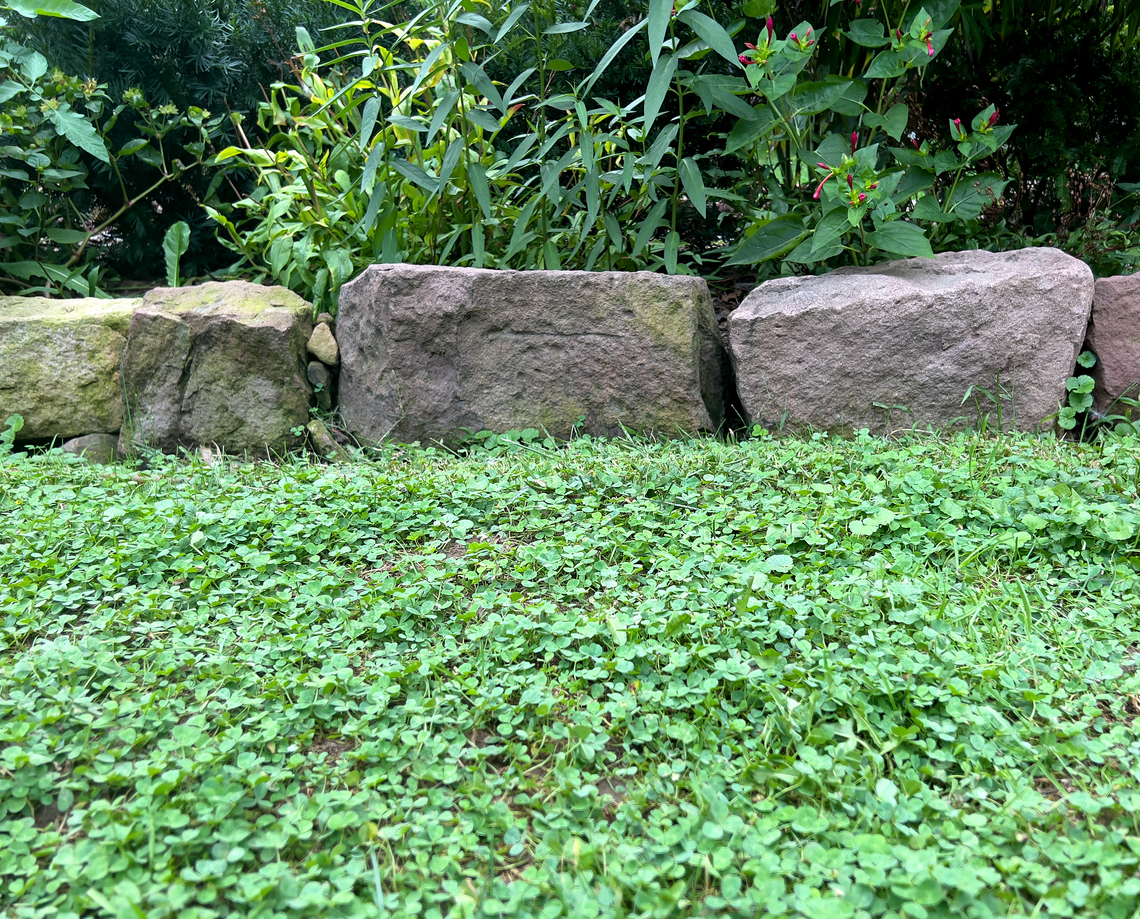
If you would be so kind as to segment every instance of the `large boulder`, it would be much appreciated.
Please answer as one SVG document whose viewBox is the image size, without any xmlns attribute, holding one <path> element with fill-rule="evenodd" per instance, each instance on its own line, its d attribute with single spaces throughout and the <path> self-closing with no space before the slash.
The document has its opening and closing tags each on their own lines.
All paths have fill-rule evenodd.
<svg viewBox="0 0 1140 919">
<path fill-rule="evenodd" d="M 1135 414 L 1127 404 L 1117 401 L 1123 398 L 1140 401 L 1140 274 L 1097 279 L 1091 317 L 1088 329 L 1088 344 L 1098 357 L 1092 372 L 1095 381 L 1094 400 L 1099 411 L 1114 414 Z"/>
<path fill-rule="evenodd" d="M 455 441 L 467 431 L 543 428 L 555 436 L 569 436 L 574 429 L 591 434 L 618 435 L 623 428 L 667 434 L 715 430 L 723 421 L 723 374 L 727 370 L 707 287 L 701 279 L 644 273 L 533 271 L 522 272 L 404 265 L 375 265 L 341 289 L 337 333 L 340 349 L 339 409 L 349 429 L 364 440 Z"/>
<path fill-rule="evenodd" d="M 123 380 L 128 409 L 118 448 L 124 454 L 143 443 L 167 451 L 215 444 L 228 452 L 258 454 L 300 446 L 305 435 L 292 433 L 308 424 L 311 390 L 306 377 L 306 343 L 312 329 L 312 307 L 290 290 L 241 282 L 211 282 L 196 287 L 155 289 L 147 293 L 132 319 L 123 364 Z"/>
<path fill-rule="evenodd" d="M 743 409 L 752 422 L 834 430 L 899 428 L 916 425 L 940 427 L 988 415 L 990 425 L 997 423 L 999 408 L 982 390 L 1001 400 L 1002 425 L 1032 430 L 1057 411 L 1084 337 L 1093 295 L 1093 274 L 1084 263 L 1050 247 L 999 253 L 975 251 L 896 261 L 867 268 L 845 268 L 821 276 L 785 278 L 767 282 L 755 289 L 729 318 L 729 345 Z"/>
<path fill-rule="evenodd" d="M 0 297 L 0 423 L 14 412 L 24 417 L 21 439 L 69 438 L 95 431 L 119 431 L 123 413 L 123 403 L 119 375 L 120 363 L 130 321 L 140 301 L 132 299 L 90 299 L 54 300 L 43 298 Z"/>
</svg>

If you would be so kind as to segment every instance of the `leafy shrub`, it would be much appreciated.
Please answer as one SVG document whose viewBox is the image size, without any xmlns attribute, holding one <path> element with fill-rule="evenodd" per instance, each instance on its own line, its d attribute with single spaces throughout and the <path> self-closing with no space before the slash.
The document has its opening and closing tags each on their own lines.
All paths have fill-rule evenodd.
<svg viewBox="0 0 1140 919">
<path fill-rule="evenodd" d="M 142 0 L 100 0 L 94 6 L 100 16 L 81 25 L 54 17 L 18 18 L 10 24 L 21 43 L 42 54 L 55 69 L 103 84 L 110 99 L 119 100 L 127 90 L 138 90 L 154 107 L 173 105 L 182 113 L 194 107 L 216 112 L 254 112 L 267 87 L 286 76 L 297 24 L 314 31 L 343 21 L 349 14 L 335 5 L 315 0 Z M 182 220 L 192 227 L 191 247 L 186 259 L 188 275 L 201 275 L 224 267 L 232 258 L 215 240 L 215 225 L 199 207 L 215 191 L 237 197 L 228 186 L 211 190 L 212 175 L 196 171 L 184 173 L 177 182 L 168 182 L 150 194 L 151 206 L 132 209 L 119 220 L 112 235 L 102 238 L 99 263 L 127 277 L 156 278 L 163 274 L 162 236 L 167 225 Z M 80 208 L 114 210 L 124 182 L 130 198 L 144 192 L 157 177 L 154 168 L 138 160 L 120 177 L 111 169 L 92 168 L 85 179 L 86 189 L 71 192 Z M 123 119 L 109 129 L 107 146 L 115 151 L 137 136 L 131 119 Z M 218 126 L 220 149 L 237 139 L 228 120 Z"/>
<path fill-rule="evenodd" d="M 572 64 L 551 54 L 550 40 L 587 31 L 595 0 L 578 21 L 551 21 L 533 4 L 504 3 L 494 23 L 459 0 L 391 26 L 380 21 L 388 6 L 357 0 L 352 7 L 365 33 L 324 48 L 342 56 L 326 66 L 306 32 L 299 32 L 304 52 L 294 85 L 278 85 L 259 111 L 256 142 L 227 149 L 215 161 L 254 169 L 258 187 L 231 211 L 211 210 L 251 269 L 331 307 L 339 285 L 372 260 L 468 264 L 483 267 L 608 268 L 693 271 L 703 263 L 703 254 L 681 240 L 682 211 L 733 213 L 732 201 L 745 210 L 750 237 L 732 253 L 737 264 L 781 257 L 801 265 L 931 253 L 922 223 L 944 240 L 955 223 L 972 220 L 1002 190 L 1002 177 L 973 171 L 976 162 L 998 150 L 1013 128 L 997 126 L 993 108 L 980 112 L 968 128 L 956 123 L 948 150 L 887 148 L 872 142 L 878 130 L 898 142 L 908 120 L 902 90 L 945 44 L 954 3 L 943 4 L 937 21 L 923 10 L 887 35 L 881 23 L 861 19 L 843 41 L 856 49 L 883 47 L 861 79 L 835 76 L 807 80 L 818 45 L 807 23 L 778 40 L 771 24 L 757 46 L 741 57 L 730 33 L 691 2 L 675 8 L 665 0 L 650 0 L 648 16 L 624 31 L 586 78 L 553 95 L 547 92 L 553 74 L 565 74 Z M 726 150 L 753 164 L 744 189 L 706 184 L 701 164 L 705 154 L 687 145 L 687 129 L 707 118 L 730 119 Z M 652 70 L 638 99 L 623 105 L 599 96 L 595 87 L 611 63 L 645 33 Z M 526 48 L 535 63 L 508 81 L 492 79 L 486 67 L 501 53 Z M 758 94 L 766 100 L 755 107 L 744 100 Z"/>
<path fill-rule="evenodd" d="M 120 218 L 158 188 L 181 179 L 188 171 L 205 162 L 212 126 L 208 112 L 193 107 L 184 115 L 172 106 L 151 107 L 140 92 L 132 91 L 117 106 L 99 83 L 51 71 L 44 55 L 16 42 L 4 39 L 0 45 L 0 100 L 0 128 L 4 139 L 0 155 L 0 282 L 9 291 L 52 293 L 63 290 L 90 296 L 100 291 L 101 268 L 91 260 L 92 247 Z M 54 16 L 85 22 L 96 14 L 71 0 L 31 5 L 23 0 L 7 0 L 6 8 L 27 17 L 37 16 L 36 9 L 49 8 Z M 93 163 L 114 179 L 121 194 L 118 200 L 81 207 Z M 129 192 L 121 163 L 142 163 L 152 172 L 149 186 L 140 193 Z M 130 125 L 134 136 L 115 153 L 106 140 L 120 120 Z M 191 139 L 182 145 L 184 159 L 178 159 L 172 140 L 176 132 L 189 132 Z"/>
</svg>

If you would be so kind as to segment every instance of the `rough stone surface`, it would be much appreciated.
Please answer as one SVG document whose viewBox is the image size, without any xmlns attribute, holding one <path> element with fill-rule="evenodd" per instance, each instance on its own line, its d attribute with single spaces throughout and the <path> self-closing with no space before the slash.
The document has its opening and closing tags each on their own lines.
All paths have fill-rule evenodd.
<svg viewBox="0 0 1140 919">
<path fill-rule="evenodd" d="M 309 354 L 329 366 L 336 366 L 339 361 L 339 351 L 338 344 L 328 324 L 320 322 L 313 330 L 307 344 Z"/>
<path fill-rule="evenodd" d="M 123 405 L 119 373 L 121 357 L 131 317 L 140 302 L 134 299 L 107 300 L 103 299 L 52 300 L 45 298 L 0 297 L 0 421 L 17 412 L 25 421 L 19 438 L 30 440 L 55 437 L 72 437 L 93 431 L 116 431 L 122 423 Z"/>
<path fill-rule="evenodd" d="M 947 253 L 932 259 L 908 259 L 866 268 L 841 269 L 822 276 L 777 279 L 758 286 L 729 318 L 729 345 L 743 408 L 750 421 L 834 430 L 873 429 L 908 428 L 915 424 L 939 427 L 989 414 L 989 424 L 996 424 L 997 408 L 979 391 L 982 387 L 997 396 L 1000 387 L 1013 398 L 1002 402 L 1003 426 L 1032 429 L 1057 411 L 1084 337 L 1093 295 L 1093 276 L 1087 265 L 1053 248 L 1040 248 L 1004 253 L 975 252 Z M 973 394 L 964 406 L 963 399 L 972 386 Z"/>
<path fill-rule="evenodd" d="M 348 451 L 337 442 L 324 423 L 317 419 L 312 419 L 307 426 L 311 443 L 315 452 L 325 459 L 331 462 L 341 462 L 350 461 L 351 457 Z"/>
<path fill-rule="evenodd" d="M 723 421 L 725 361 L 706 284 L 700 279 L 644 273 L 509 271 L 375 264 L 340 291 L 338 328 L 341 350 L 339 409 L 350 431 L 363 440 L 455 441 L 467 431 L 543 428 L 555 436 L 567 436 L 575 429 L 591 434 L 620 435 L 622 428 L 671 434 L 716 429 Z"/>
<path fill-rule="evenodd" d="M 228 452 L 260 454 L 299 446 L 303 439 L 291 431 L 306 424 L 311 393 L 306 377 L 306 343 L 311 332 L 311 306 L 289 290 L 240 282 L 211 282 L 197 287 L 152 289 L 132 318 L 123 364 L 123 377 L 128 409 L 120 441 L 120 453 L 129 452 L 133 445 L 145 443 L 168 452 L 214 444 Z"/>
<path fill-rule="evenodd" d="M 324 411 L 330 411 L 332 407 L 332 395 L 331 391 L 332 373 L 322 362 L 315 360 L 308 363 L 307 377 L 314 390 L 314 397 L 318 408 Z"/>
<path fill-rule="evenodd" d="M 1118 402 L 1121 397 L 1140 400 L 1140 274 L 1098 279 L 1095 285 L 1095 292 L 1087 339 L 1089 347 L 1097 354 L 1097 362 L 1092 371 L 1096 384 L 1094 399 L 1096 407 L 1102 412 L 1113 414 L 1135 414 L 1131 407 Z"/>
<path fill-rule="evenodd" d="M 327 312 L 322 312 L 317 315 L 315 322 L 319 324 L 323 323 L 328 325 L 335 333 L 335 320 L 331 313 Z"/>
<path fill-rule="evenodd" d="M 62 445 L 62 451 L 85 457 L 90 463 L 102 465 L 110 464 L 114 461 L 118 440 L 118 434 L 94 433 L 69 440 Z"/>
</svg>

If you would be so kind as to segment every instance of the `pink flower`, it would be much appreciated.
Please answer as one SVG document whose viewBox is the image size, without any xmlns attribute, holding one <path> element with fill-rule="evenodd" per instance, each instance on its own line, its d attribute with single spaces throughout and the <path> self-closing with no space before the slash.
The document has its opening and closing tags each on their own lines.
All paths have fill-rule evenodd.
<svg viewBox="0 0 1140 919">
<path fill-rule="evenodd" d="M 934 50 L 931 36 L 927 38 L 928 56 L 934 56 Z"/>
<path fill-rule="evenodd" d="M 819 184 L 816 189 L 813 195 L 813 199 L 818 200 L 820 196 L 822 189 L 826 183 L 833 176 L 829 173 Z"/>
<path fill-rule="evenodd" d="M 748 65 L 752 62 L 749 59 L 746 54 L 740 54 L 738 57 L 739 62 L 743 65 Z"/>
<path fill-rule="evenodd" d="M 798 41 L 798 37 L 796 33 L 792 32 L 791 34 L 790 32 L 790 40 L 794 43 Z"/>
<path fill-rule="evenodd" d="M 858 201 L 860 204 L 864 202 L 868 196 L 864 193 L 859 193 L 858 197 Z"/>
</svg>

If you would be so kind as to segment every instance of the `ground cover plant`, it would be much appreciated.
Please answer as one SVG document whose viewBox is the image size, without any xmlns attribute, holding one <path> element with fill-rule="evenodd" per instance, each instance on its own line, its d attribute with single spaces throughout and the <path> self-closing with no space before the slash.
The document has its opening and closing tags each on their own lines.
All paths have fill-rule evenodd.
<svg viewBox="0 0 1140 919">
<path fill-rule="evenodd" d="M 485 438 L 469 457 L 394 447 L 361 464 L 231 465 L 156 459 L 151 468 L 93 467 L 61 457 L 0 463 L 0 814 L 0 912 L 7 916 L 601 916 L 780 915 L 810 917 L 1133 916 L 1140 890 L 1137 559 L 1137 440 L 1120 436 L 1082 445 L 1021 436 L 963 435 L 953 439 L 757 439 L 738 444 Z"/>
</svg>

